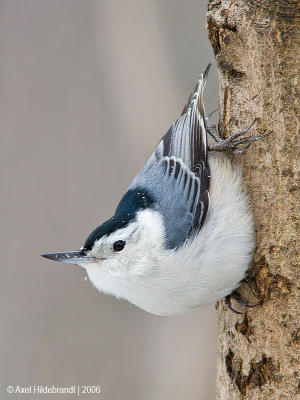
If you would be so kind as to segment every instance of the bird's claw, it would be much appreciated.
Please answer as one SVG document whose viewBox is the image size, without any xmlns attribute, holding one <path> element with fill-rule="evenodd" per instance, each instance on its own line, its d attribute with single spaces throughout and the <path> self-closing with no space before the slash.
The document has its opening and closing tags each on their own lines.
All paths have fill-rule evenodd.
<svg viewBox="0 0 300 400">
<path fill-rule="evenodd" d="M 249 304 L 248 301 L 239 294 L 238 291 L 235 290 L 230 294 L 225 297 L 225 303 L 228 308 L 232 311 L 237 314 L 244 314 L 241 312 L 236 310 L 232 307 L 231 300 L 232 299 L 236 300 L 242 307 L 247 309 L 250 308 L 254 308 L 259 306 L 263 304 L 263 301 L 261 300 L 258 302 L 254 304 Z"/>
<path fill-rule="evenodd" d="M 249 136 L 240 138 L 250 130 L 256 121 L 256 119 L 244 129 L 233 134 L 226 139 L 222 139 L 219 135 L 216 128 L 212 126 L 207 127 L 209 134 L 213 137 L 216 142 L 216 144 L 209 146 L 209 151 L 220 151 L 231 152 L 235 154 L 241 154 L 245 152 L 248 148 L 250 146 L 251 142 L 255 142 L 266 137 L 270 135 L 272 131 L 270 131 L 262 135 L 254 136 Z M 244 144 L 248 144 L 246 146 L 241 148 L 239 146 Z"/>
<path fill-rule="evenodd" d="M 236 314 L 243 314 L 243 313 L 236 310 L 232 307 L 231 300 L 231 295 L 227 295 L 224 300 L 225 300 L 225 304 L 227 307 L 229 309 Z"/>
<path fill-rule="evenodd" d="M 250 147 L 250 142 L 248 145 L 241 149 L 239 148 L 234 149 L 233 152 L 235 154 L 241 154 L 245 153 L 248 148 Z"/>
</svg>

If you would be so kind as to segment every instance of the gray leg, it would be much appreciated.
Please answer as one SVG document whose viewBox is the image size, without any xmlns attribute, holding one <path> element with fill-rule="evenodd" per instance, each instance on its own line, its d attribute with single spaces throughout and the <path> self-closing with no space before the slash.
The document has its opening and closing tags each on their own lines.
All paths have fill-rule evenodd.
<svg viewBox="0 0 300 400">
<path fill-rule="evenodd" d="M 216 142 L 217 143 L 208 147 L 209 151 L 217 151 L 221 152 L 223 151 L 228 152 L 232 152 L 235 154 L 241 154 L 245 152 L 252 142 L 254 142 L 264 138 L 265 137 L 270 135 L 271 131 L 259 136 L 251 136 L 240 138 L 242 136 L 250 130 L 256 121 L 255 119 L 251 124 L 244 129 L 232 135 L 226 139 L 222 139 L 219 135 L 216 126 L 211 125 L 207 124 L 208 133 L 213 137 Z M 247 146 L 240 148 L 238 146 L 244 144 L 248 144 Z"/>
<path fill-rule="evenodd" d="M 211 135 L 216 142 L 219 142 L 221 139 L 218 133 L 217 127 L 215 124 L 211 124 L 209 120 L 212 115 L 217 111 L 219 110 L 217 109 L 216 109 L 206 114 L 205 121 L 206 119 L 206 125 L 208 133 Z"/>
<path fill-rule="evenodd" d="M 206 116 L 206 122 L 209 126 L 210 123 L 209 122 L 210 117 L 217 111 L 218 111 L 218 108 L 215 109 L 211 111 L 207 114 L 206 114 L 205 118 Z"/>
</svg>

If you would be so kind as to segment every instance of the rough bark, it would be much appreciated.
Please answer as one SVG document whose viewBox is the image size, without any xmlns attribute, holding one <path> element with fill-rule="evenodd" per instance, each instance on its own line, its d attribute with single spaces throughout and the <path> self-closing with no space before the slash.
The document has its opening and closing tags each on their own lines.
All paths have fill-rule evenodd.
<svg viewBox="0 0 300 400">
<path fill-rule="evenodd" d="M 209 37 L 214 50 L 219 71 L 220 109 L 220 120 L 219 127 L 226 136 L 246 126 L 257 117 L 257 122 L 252 130 L 252 135 L 272 130 L 271 136 L 252 145 L 244 155 L 234 157 L 244 170 L 246 189 L 249 193 L 255 217 L 257 247 L 250 273 L 252 286 L 255 282 L 264 305 L 246 311 L 240 316 L 227 309 L 222 300 L 218 305 L 219 344 L 217 374 L 217 399 L 225 400 L 246 399 L 296 399 L 299 388 L 300 365 L 299 360 L 299 310 L 297 302 L 297 282 L 299 287 L 297 240 L 299 236 L 299 222 L 297 211 L 299 204 L 299 195 L 297 174 L 299 170 L 297 140 L 299 129 L 299 87 L 297 83 L 299 63 L 299 2 L 294 0 L 211 0 L 208 5 L 207 24 Z M 248 285 L 244 286 L 244 291 L 249 292 Z"/>
</svg>

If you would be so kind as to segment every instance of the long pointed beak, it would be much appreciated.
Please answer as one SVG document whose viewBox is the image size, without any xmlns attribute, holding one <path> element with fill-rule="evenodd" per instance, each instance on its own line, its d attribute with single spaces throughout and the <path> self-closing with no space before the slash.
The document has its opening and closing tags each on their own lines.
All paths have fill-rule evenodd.
<svg viewBox="0 0 300 400">
<path fill-rule="evenodd" d="M 92 257 L 88 256 L 81 250 L 77 251 L 65 252 L 60 252 L 48 254 L 42 254 L 41 256 L 48 259 L 61 262 L 75 264 L 79 264 L 91 261 L 93 260 Z"/>
</svg>

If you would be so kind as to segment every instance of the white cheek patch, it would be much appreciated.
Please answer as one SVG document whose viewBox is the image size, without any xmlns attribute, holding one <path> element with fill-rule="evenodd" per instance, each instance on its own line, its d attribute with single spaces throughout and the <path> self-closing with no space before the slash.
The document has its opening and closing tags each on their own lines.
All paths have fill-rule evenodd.
<svg viewBox="0 0 300 400">
<path fill-rule="evenodd" d="M 164 240 L 165 231 L 164 226 L 163 219 L 159 212 L 155 211 L 148 209 L 150 210 L 144 210 L 137 213 L 137 222 L 139 227 L 140 235 L 140 240 L 142 243 L 146 243 L 146 247 L 149 248 L 149 240 L 152 247 L 160 248 L 163 246 Z"/>
</svg>

